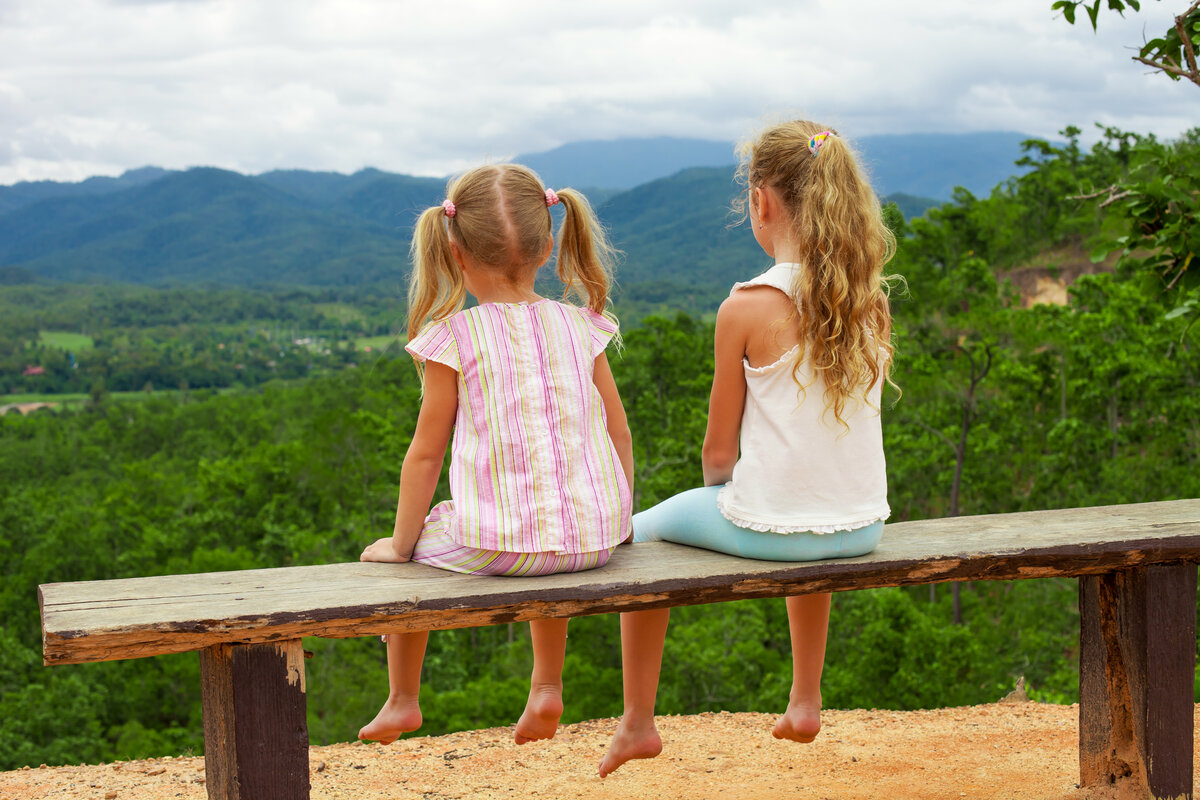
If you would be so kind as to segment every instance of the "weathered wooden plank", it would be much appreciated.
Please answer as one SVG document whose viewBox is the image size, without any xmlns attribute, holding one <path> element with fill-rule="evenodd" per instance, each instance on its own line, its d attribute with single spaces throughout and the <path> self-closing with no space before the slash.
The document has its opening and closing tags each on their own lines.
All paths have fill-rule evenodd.
<svg viewBox="0 0 1200 800">
<path fill-rule="evenodd" d="M 624 546 L 604 568 L 584 573 L 533 578 L 492 578 L 458 575 L 414 564 L 343 564 L 41 586 L 39 592 L 42 607 L 45 663 L 54 664 L 131 658 L 199 649 L 221 642 L 267 642 L 304 636 L 349 637 L 398 630 L 439 629 L 759 597 L 961 580 L 1007 579 L 1098 574 L 1125 567 L 1200 560 L 1200 499 L 1158 503 L 944 519 L 890 524 L 878 550 L 861 558 L 801 563 L 758 562 L 665 543 Z"/>
<path fill-rule="evenodd" d="M 201 651 L 202 699 L 204 725 L 206 784 L 210 800 L 300 800 L 309 796 L 308 739 L 303 654 L 299 639 L 268 645 L 217 645 Z"/>
<path fill-rule="evenodd" d="M 1080 589 L 1081 633 L 1080 676 L 1080 784 L 1090 789 L 1116 785 L 1125 797 L 1193 798 L 1193 725 L 1192 704 L 1195 661 L 1195 600 L 1198 574 L 1195 563 L 1130 569 L 1105 575 L 1082 577 Z"/>
</svg>

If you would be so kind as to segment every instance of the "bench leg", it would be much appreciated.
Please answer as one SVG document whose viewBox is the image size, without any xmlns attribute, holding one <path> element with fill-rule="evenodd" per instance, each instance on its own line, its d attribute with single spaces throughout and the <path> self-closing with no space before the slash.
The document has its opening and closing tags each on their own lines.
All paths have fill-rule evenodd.
<svg viewBox="0 0 1200 800">
<path fill-rule="evenodd" d="M 204 723 L 206 784 L 210 800 L 306 800 L 309 796 L 308 734 L 306 718 L 305 667 L 300 639 L 277 643 L 245 645 L 216 645 L 201 651 L 202 702 Z"/>
<path fill-rule="evenodd" d="M 1081 647 L 1080 652 L 1080 775 L 1083 788 L 1098 788 L 1115 784 L 1128 785 L 1129 796 L 1193 799 L 1193 688 L 1196 646 L 1195 631 L 1197 564 L 1151 566 L 1080 578 Z"/>
</svg>

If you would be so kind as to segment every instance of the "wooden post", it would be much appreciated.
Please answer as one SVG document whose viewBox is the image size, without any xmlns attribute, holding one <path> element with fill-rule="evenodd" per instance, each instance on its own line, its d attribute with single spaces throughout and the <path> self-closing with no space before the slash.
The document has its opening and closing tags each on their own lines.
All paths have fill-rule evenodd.
<svg viewBox="0 0 1200 800">
<path fill-rule="evenodd" d="M 206 784 L 210 800 L 306 800 L 309 796 L 308 736 L 306 714 L 304 658 L 300 639 L 267 644 L 226 644 L 211 646 L 201 651 L 202 702 L 204 723 Z"/>
<path fill-rule="evenodd" d="M 1127 787 L 1123 796 L 1193 800 L 1193 698 L 1197 564 L 1186 563 L 1129 569 L 1080 578 L 1081 645 L 1080 652 L 1080 786 L 1091 789 L 1118 784 Z"/>
</svg>

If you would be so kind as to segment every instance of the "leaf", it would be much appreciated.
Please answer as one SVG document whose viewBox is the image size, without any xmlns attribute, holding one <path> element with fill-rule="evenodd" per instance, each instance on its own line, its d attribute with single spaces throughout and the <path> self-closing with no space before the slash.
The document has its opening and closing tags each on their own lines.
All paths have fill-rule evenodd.
<svg viewBox="0 0 1200 800">
<path fill-rule="evenodd" d="M 1183 316 L 1191 312 L 1194 309 L 1193 302 L 1189 300 L 1165 314 L 1163 318 L 1165 320 L 1172 320 Z"/>
<path fill-rule="evenodd" d="M 1105 260 L 1113 248 L 1106 244 L 1093 249 L 1090 255 L 1090 259 L 1091 263 L 1099 263 Z"/>
<path fill-rule="evenodd" d="M 1075 4 L 1067 2 L 1061 4 L 1061 7 L 1064 17 L 1069 24 L 1074 25 L 1075 21 Z"/>
<path fill-rule="evenodd" d="M 1095 0 L 1092 6 L 1084 6 L 1087 12 L 1091 22 L 1094 31 L 1097 30 L 1098 14 L 1100 0 Z"/>
</svg>

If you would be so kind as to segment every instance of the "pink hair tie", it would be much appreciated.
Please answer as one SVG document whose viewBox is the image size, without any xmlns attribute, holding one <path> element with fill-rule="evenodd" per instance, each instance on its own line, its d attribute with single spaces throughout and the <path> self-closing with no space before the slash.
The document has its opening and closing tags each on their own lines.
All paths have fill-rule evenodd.
<svg viewBox="0 0 1200 800">
<path fill-rule="evenodd" d="M 553 189 L 547 188 L 545 192 L 546 206 L 553 206 L 560 203 L 560 199 L 556 192 Z"/>
<path fill-rule="evenodd" d="M 811 154 L 815 157 L 820 149 L 828 138 L 833 135 L 833 131 L 823 131 L 810 138 L 808 144 L 808 148 Z"/>
<path fill-rule="evenodd" d="M 443 201 L 442 206 L 446 217 L 451 218 L 455 217 L 456 213 L 456 206 L 451 200 L 447 199 Z"/>
</svg>

